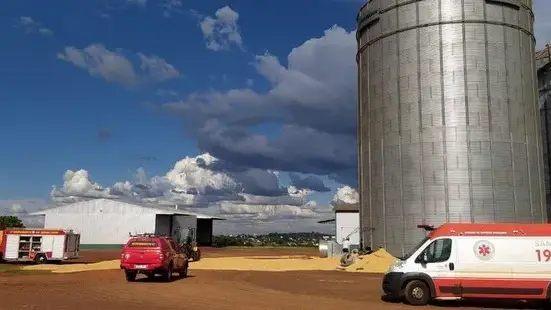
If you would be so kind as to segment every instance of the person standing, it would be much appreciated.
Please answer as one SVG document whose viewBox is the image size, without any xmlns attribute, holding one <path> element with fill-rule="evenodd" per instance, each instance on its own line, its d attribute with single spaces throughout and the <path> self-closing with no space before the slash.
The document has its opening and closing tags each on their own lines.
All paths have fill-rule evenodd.
<svg viewBox="0 0 551 310">
<path fill-rule="evenodd" d="M 343 240 L 343 253 L 348 253 L 349 251 L 350 246 L 350 242 L 349 237 L 348 237 Z"/>
</svg>

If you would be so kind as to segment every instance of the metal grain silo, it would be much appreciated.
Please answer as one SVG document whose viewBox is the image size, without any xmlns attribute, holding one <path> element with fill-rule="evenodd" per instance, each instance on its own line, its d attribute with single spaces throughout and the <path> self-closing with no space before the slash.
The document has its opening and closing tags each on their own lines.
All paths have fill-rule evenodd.
<svg viewBox="0 0 551 310">
<path fill-rule="evenodd" d="M 425 234 L 415 226 L 419 224 L 439 225 L 445 222 L 547 222 L 543 177 L 540 120 L 537 98 L 532 2 L 527 0 L 370 0 L 358 13 L 358 98 L 361 213 L 362 240 L 365 246 L 384 247 L 395 255 L 401 255 L 416 244 Z"/>
</svg>

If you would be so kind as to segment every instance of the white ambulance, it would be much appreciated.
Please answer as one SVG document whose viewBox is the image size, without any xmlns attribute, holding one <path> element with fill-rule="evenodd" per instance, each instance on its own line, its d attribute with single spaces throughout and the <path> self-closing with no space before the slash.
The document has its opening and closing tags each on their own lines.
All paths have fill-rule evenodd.
<svg viewBox="0 0 551 310">
<path fill-rule="evenodd" d="M 427 305 L 432 299 L 443 300 L 468 299 L 473 298 L 489 299 L 551 300 L 551 224 L 515 224 L 449 223 L 435 228 L 425 225 L 418 226 L 430 232 L 409 254 L 399 260 L 385 273 L 382 285 L 383 292 L 388 298 L 401 299 L 412 305 Z"/>
</svg>

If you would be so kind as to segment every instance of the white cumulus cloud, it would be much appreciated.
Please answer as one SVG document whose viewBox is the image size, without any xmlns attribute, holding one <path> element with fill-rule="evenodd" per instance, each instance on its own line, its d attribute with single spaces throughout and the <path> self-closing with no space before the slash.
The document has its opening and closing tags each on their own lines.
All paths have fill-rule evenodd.
<svg viewBox="0 0 551 310">
<path fill-rule="evenodd" d="M 243 49 L 243 41 L 238 24 L 239 14 L 228 6 L 224 6 L 215 12 L 214 16 L 208 16 L 203 18 L 199 25 L 205 39 L 207 48 L 214 51 L 225 50 L 229 49 L 233 45 Z"/>
<path fill-rule="evenodd" d="M 103 78 L 108 81 L 128 85 L 134 85 L 138 83 L 151 81 L 154 82 L 162 82 L 171 79 L 177 78 L 180 74 L 176 68 L 158 56 L 147 56 L 139 52 L 137 55 L 141 63 L 137 69 L 131 60 L 124 54 L 122 50 L 111 50 L 100 44 L 92 44 L 81 49 L 71 46 L 65 47 L 64 51 L 57 54 L 58 58 L 87 71 L 90 75 Z"/>
<path fill-rule="evenodd" d="M 54 186 L 51 192 L 51 197 L 55 204 L 64 204 L 87 199 L 100 198 L 126 199 L 141 202 L 162 205 L 177 205 L 183 209 L 215 215 L 225 215 L 231 220 L 245 222 L 250 221 L 261 222 L 297 219 L 315 219 L 325 210 L 320 210 L 315 202 L 308 200 L 308 195 L 314 191 L 306 188 L 299 189 L 294 186 L 282 187 L 276 172 L 257 169 L 233 169 L 208 153 L 193 157 L 187 157 L 177 162 L 165 175 L 148 177 L 143 169 L 138 169 L 133 180 L 117 182 L 108 188 L 93 181 L 87 170 L 67 170 L 63 177 L 63 185 L 59 188 Z"/>
<path fill-rule="evenodd" d="M 38 33 L 43 36 L 51 36 L 53 35 L 53 31 L 51 29 L 44 27 L 41 23 L 36 21 L 32 18 L 27 16 L 21 16 L 17 22 L 17 26 L 23 28 L 26 33 Z"/>
<path fill-rule="evenodd" d="M 332 203 L 337 204 L 351 204 L 358 203 L 359 201 L 359 194 L 356 189 L 352 188 L 349 186 L 345 186 L 338 189 L 333 198 Z"/>
</svg>

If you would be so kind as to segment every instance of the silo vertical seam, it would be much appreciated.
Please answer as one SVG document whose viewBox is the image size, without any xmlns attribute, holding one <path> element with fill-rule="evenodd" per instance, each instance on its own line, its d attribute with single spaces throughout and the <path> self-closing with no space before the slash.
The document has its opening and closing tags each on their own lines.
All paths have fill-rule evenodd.
<svg viewBox="0 0 551 310">
<path fill-rule="evenodd" d="M 402 225 L 401 230 L 401 246 L 402 256 L 405 255 L 405 248 L 404 250 L 406 228 L 405 219 L 405 211 L 403 197 L 403 182 L 404 178 L 402 150 L 402 116 L 401 109 L 402 105 L 401 98 L 401 72 L 400 68 L 401 64 L 400 49 L 400 35 L 398 32 L 396 35 L 396 50 L 397 64 L 396 68 L 397 84 L 397 92 L 398 114 L 398 139 L 399 137 L 398 146 L 399 159 L 400 179 L 400 199 L 401 219 Z M 400 27 L 399 20 L 399 8 L 394 9 L 396 13 L 397 23 L 398 27 Z"/>
<path fill-rule="evenodd" d="M 444 75 L 443 52 L 443 41 L 442 18 L 442 0 L 438 0 L 439 24 L 438 26 L 439 30 L 439 43 L 440 65 L 440 72 L 441 70 L 440 79 L 441 94 L 442 132 L 442 148 L 443 156 L 442 156 L 444 172 L 444 198 L 446 217 L 446 222 L 449 222 L 449 206 L 448 179 L 447 156 L 447 147 L 446 143 L 447 141 L 446 112 L 445 102 L 444 85 Z"/>
<path fill-rule="evenodd" d="M 381 175 L 382 183 L 382 194 L 383 198 L 382 202 L 383 220 L 383 243 L 384 247 L 387 247 L 386 230 L 387 221 L 386 208 L 386 194 L 385 189 L 386 191 L 385 180 L 385 176 L 384 172 L 385 168 L 384 147 L 384 138 L 381 138 L 381 163 L 382 177 Z M 384 117 L 383 119 L 383 125 L 384 123 Z"/>
<path fill-rule="evenodd" d="M 461 0 L 462 18 L 463 21 L 462 26 L 462 33 L 463 55 L 464 86 L 465 113 L 466 117 L 466 123 L 467 151 L 468 179 L 470 219 L 472 223 L 476 220 L 474 218 L 473 201 L 472 176 L 471 149 L 470 122 L 469 96 L 468 87 L 468 79 L 467 56 L 466 31 L 466 25 L 464 22 L 466 17 L 465 14 L 465 5 L 464 0 Z"/>
<path fill-rule="evenodd" d="M 546 200 L 547 199 L 545 189 L 542 189 L 542 183 L 544 183 L 545 178 L 542 173 L 541 169 L 543 165 L 542 151 L 542 147 L 541 126 L 539 123 L 541 119 L 535 123 L 536 139 L 536 149 L 538 164 L 538 186 L 540 194 L 540 205 L 542 217 L 542 221 L 549 222 L 547 211 L 547 207 Z M 533 111 L 534 119 L 539 115 L 539 99 L 538 86 L 533 84 L 532 88 L 533 94 L 533 100 L 532 105 L 534 110 Z M 536 59 L 532 58 L 531 66 L 532 70 L 532 78 L 534 82 L 537 81 L 537 72 L 535 60 Z M 535 39 L 532 35 L 532 39 L 530 50 L 532 54 L 530 55 L 535 55 Z M 534 18 L 532 8 L 530 8 L 532 30 L 533 32 L 533 24 Z"/>
<path fill-rule="evenodd" d="M 491 82 L 490 73 L 489 41 L 488 40 L 488 24 L 484 22 L 485 38 L 486 76 L 487 91 L 488 113 L 489 138 L 490 156 L 490 171 L 492 186 L 492 193 L 493 219 L 495 221 L 497 212 L 496 208 L 496 204 L 495 197 L 496 196 L 495 189 L 494 161 L 493 154 L 493 137 L 492 114 L 492 94 L 490 82 Z M 487 4 L 485 0 L 483 3 L 483 10 L 484 20 L 488 20 L 487 11 Z"/>
<path fill-rule="evenodd" d="M 364 138 L 362 133 L 363 131 L 363 126 L 361 126 L 361 119 L 363 115 L 362 103 L 362 90 L 361 67 L 363 66 L 361 52 L 358 52 L 356 57 L 357 67 L 357 135 L 357 139 L 358 143 L 357 147 L 358 151 L 357 157 L 358 167 L 357 173 L 358 179 L 357 185 L 360 193 L 363 187 L 362 188 L 363 168 L 364 166 L 361 162 L 363 157 L 362 146 Z M 359 208 L 359 226 L 362 227 L 362 219 L 364 215 L 363 206 L 363 199 L 360 195 Z M 363 42 L 361 32 L 359 34 L 359 39 L 357 43 L 357 47 L 358 51 Z M 362 231 L 359 231 L 360 237 L 360 247 L 363 248 L 363 241 L 364 237 Z"/>
<path fill-rule="evenodd" d="M 386 194 L 385 173 L 385 169 L 384 150 L 385 146 L 384 142 L 385 136 L 385 121 L 386 115 L 385 98 L 386 92 L 385 94 L 384 61 L 381 65 L 382 69 L 380 73 L 382 81 L 381 82 L 381 94 L 382 106 L 381 112 L 382 116 L 381 121 L 382 121 L 381 148 L 381 168 L 382 190 L 382 198 L 383 226 L 383 246 L 387 248 L 387 242 L 386 229 L 387 224 L 386 203 Z M 379 42 L 380 46 L 380 56 L 384 55 L 384 39 Z"/>
<path fill-rule="evenodd" d="M 523 104 L 524 134 L 525 132 L 524 138 L 524 142 L 526 154 L 526 159 L 525 159 L 527 167 L 528 179 L 529 196 L 530 206 L 530 210 L 531 218 L 530 222 L 534 222 L 534 211 L 532 206 L 533 204 L 533 196 L 532 192 L 533 188 L 531 177 L 530 166 L 530 152 L 528 144 L 529 144 L 527 128 L 526 111 L 526 105 L 525 98 L 524 87 L 521 87 L 521 96 Z M 522 31 L 518 31 L 519 39 L 519 51 L 520 59 L 523 60 L 523 48 Z M 520 77 L 521 81 L 524 81 L 524 68 L 521 68 L 520 73 Z M 521 19 L 520 15 L 520 11 L 519 9 L 518 18 L 519 24 Z"/>
<path fill-rule="evenodd" d="M 508 50 L 507 29 L 504 27 L 502 27 L 503 34 L 504 50 L 505 83 L 505 87 L 507 92 L 507 97 L 506 99 L 508 115 L 508 124 L 510 151 L 511 168 L 513 183 L 513 204 L 515 219 L 518 220 L 518 213 L 516 195 L 515 177 L 514 148 L 514 144 L 513 140 L 514 138 L 511 117 L 511 100 L 509 94 L 510 87 L 509 86 L 509 76 L 508 57 L 509 55 Z M 505 21 L 505 7 L 501 6 L 503 23 Z"/>
<path fill-rule="evenodd" d="M 368 191 L 369 195 L 368 196 L 370 223 L 369 231 L 370 241 L 370 246 L 373 250 L 375 248 L 373 244 L 373 232 L 374 228 L 373 219 L 372 188 L 371 186 L 372 182 L 372 169 L 371 146 L 370 132 L 371 126 L 371 121 L 365 122 L 367 127 L 367 136 L 368 158 L 368 176 L 369 174 Z M 367 96 L 367 113 L 369 119 L 371 116 L 370 112 L 371 102 L 371 92 L 370 85 L 371 84 L 367 83 L 367 87 L 368 91 Z M 366 59 L 367 67 L 367 81 L 370 81 L 370 58 Z M 367 46 L 368 55 L 369 55 L 371 46 Z"/>
<path fill-rule="evenodd" d="M 421 193 L 422 215 L 423 220 L 423 224 L 425 224 L 426 214 L 425 196 L 424 193 L 425 189 L 423 164 L 424 158 L 424 146 L 423 131 L 422 108 L 422 85 L 421 80 L 422 76 L 421 71 L 421 56 L 420 29 L 421 28 L 417 27 L 416 31 L 417 39 L 416 45 L 417 53 L 417 65 L 418 71 L 417 75 L 418 99 L 418 107 L 419 129 L 419 141 L 420 149 L 419 147 L 420 171 L 421 186 L 422 188 Z M 417 26 L 419 26 L 420 21 L 419 6 L 419 0 L 416 4 L 416 20 Z"/>
</svg>

